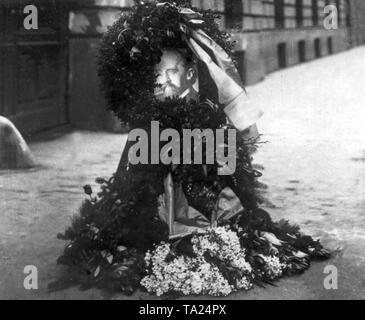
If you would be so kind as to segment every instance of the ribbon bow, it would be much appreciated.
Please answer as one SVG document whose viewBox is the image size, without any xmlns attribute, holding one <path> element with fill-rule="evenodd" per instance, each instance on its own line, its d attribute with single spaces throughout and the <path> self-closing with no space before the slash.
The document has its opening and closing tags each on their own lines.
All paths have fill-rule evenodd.
<svg viewBox="0 0 365 320">
<path fill-rule="evenodd" d="M 182 18 L 180 25 L 180 29 L 183 34 L 183 37 L 187 45 L 192 51 L 196 58 L 203 62 L 207 67 L 210 75 L 218 90 L 219 102 L 231 123 L 240 131 L 246 130 L 257 122 L 263 114 L 261 110 L 249 103 L 248 97 L 243 85 L 237 69 L 234 63 L 225 50 L 221 47 L 201 29 L 204 24 L 203 15 L 188 8 L 179 8 L 172 4 L 164 2 L 159 4 L 160 6 L 167 5 L 176 7 Z"/>
</svg>

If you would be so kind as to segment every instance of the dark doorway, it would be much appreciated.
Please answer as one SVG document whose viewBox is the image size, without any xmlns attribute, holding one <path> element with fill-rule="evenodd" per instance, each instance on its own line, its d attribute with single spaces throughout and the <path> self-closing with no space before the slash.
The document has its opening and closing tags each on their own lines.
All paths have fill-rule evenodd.
<svg viewBox="0 0 365 320">
<path fill-rule="evenodd" d="M 302 40 L 298 42 L 298 52 L 299 62 L 305 62 L 306 60 L 306 44 L 305 40 Z"/>
<path fill-rule="evenodd" d="M 321 49 L 321 42 L 320 38 L 316 38 L 314 41 L 315 56 L 316 58 L 320 58 L 322 56 Z"/>
<path fill-rule="evenodd" d="M 328 54 L 333 54 L 333 41 L 331 37 L 330 36 L 327 40 Z"/>
<path fill-rule="evenodd" d="M 278 62 L 278 66 L 280 69 L 283 68 L 287 67 L 287 48 L 286 43 L 279 43 L 277 47 L 277 54 Z"/>
</svg>

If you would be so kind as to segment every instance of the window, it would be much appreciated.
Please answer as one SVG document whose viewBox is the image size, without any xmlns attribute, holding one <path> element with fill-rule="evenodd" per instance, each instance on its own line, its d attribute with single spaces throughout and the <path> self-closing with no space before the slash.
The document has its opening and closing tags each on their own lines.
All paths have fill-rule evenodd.
<svg viewBox="0 0 365 320">
<path fill-rule="evenodd" d="M 317 26 L 319 21 L 318 6 L 318 0 L 312 0 L 312 21 L 314 26 Z"/>
<path fill-rule="evenodd" d="M 296 18 L 296 22 L 298 27 L 302 27 L 303 25 L 303 0 L 296 0 L 295 5 Z"/>
<path fill-rule="evenodd" d="M 242 29 L 243 11 L 243 1 L 241 0 L 225 0 L 225 7 L 226 27 L 228 29 L 235 29 L 237 28 Z"/>
<path fill-rule="evenodd" d="M 346 25 L 347 27 L 351 27 L 351 15 L 350 11 L 351 11 L 350 1 L 348 0 L 346 0 L 345 4 L 346 20 Z"/>
<path fill-rule="evenodd" d="M 275 27 L 278 28 L 284 28 L 284 0 L 275 0 Z"/>
<path fill-rule="evenodd" d="M 340 26 L 342 22 L 342 15 L 341 17 L 342 12 L 341 3 L 342 5 L 341 1 L 337 0 L 336 3 L 337 10 L 338 14 L 338 25 Z"/>
</svg>

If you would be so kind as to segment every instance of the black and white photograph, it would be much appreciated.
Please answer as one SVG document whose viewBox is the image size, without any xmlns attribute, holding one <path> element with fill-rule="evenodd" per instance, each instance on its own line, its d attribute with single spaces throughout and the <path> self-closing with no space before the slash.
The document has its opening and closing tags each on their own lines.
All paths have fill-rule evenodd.
<svg viewBox="0 0 365 320">
<path fill-rule="evenodd" d="M 233 300 L 365 300 L 365 0 L 0 0 L 0 300 L 101 300 L 138 301 L 137 318 L 172 318 L 183 315 L 227 315 L 226 302 Z M 191 302 L 170 308 L 167 301 L 182 302 Z"/>
</svg>

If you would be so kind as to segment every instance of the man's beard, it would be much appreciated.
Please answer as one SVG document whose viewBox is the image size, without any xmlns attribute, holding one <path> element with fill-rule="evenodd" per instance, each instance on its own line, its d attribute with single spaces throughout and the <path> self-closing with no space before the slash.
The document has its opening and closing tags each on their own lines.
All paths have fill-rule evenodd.
<svg viewBox="0 0 365 320">
<path fill-rule="evenodd" d="M 161 99 L 170 97 L 175 97 L 180 95 L 180 88 L 172 84 L 167 84 L 157 90 L 155 94 L 158 99 Z"/>
</svg>

